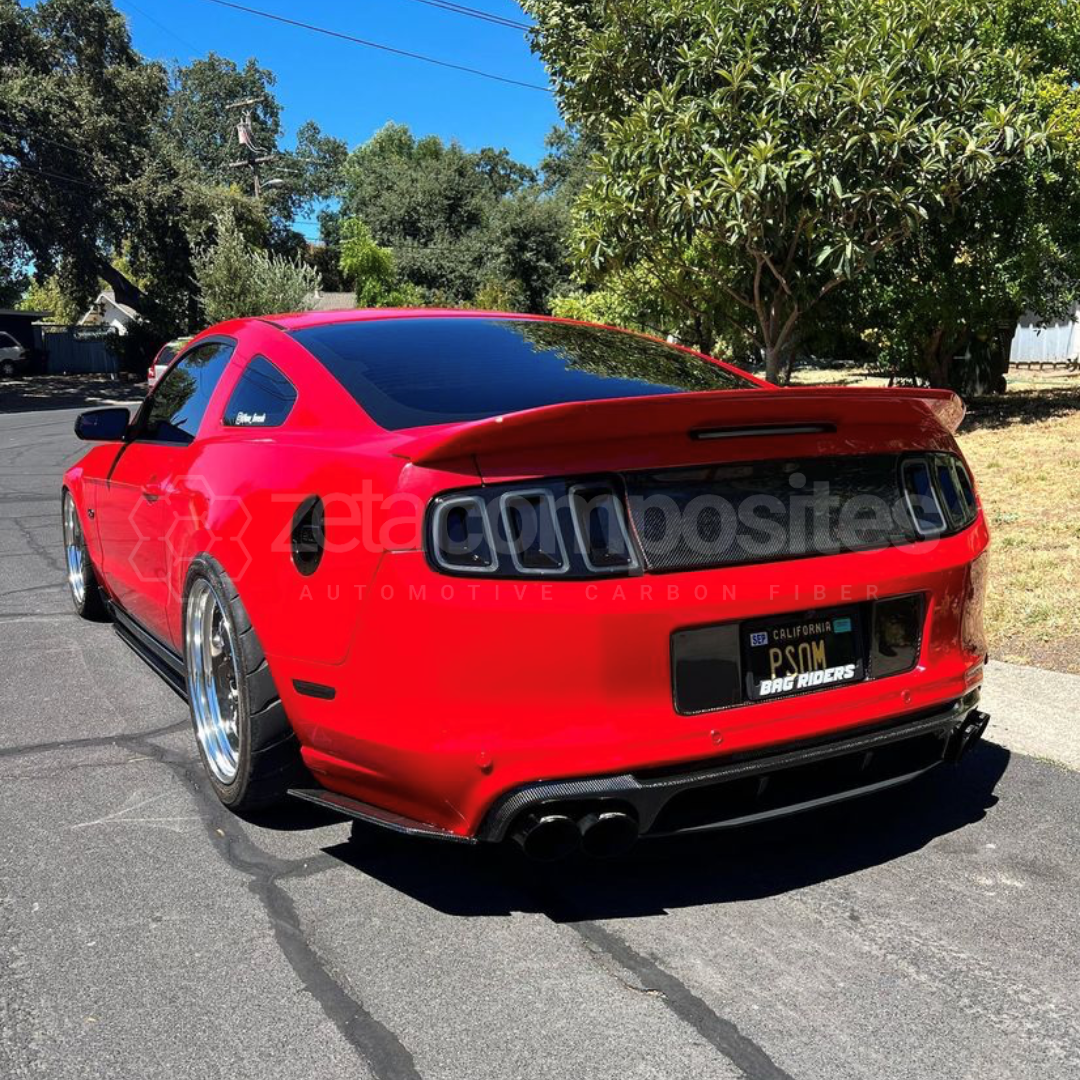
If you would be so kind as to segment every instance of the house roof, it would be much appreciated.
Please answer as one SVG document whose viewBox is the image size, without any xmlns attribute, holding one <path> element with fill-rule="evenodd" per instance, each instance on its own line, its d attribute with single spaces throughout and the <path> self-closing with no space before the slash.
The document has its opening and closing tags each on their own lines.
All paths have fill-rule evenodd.
<svg viewBox="0 0 1080 1080">
<path fill-rule="evenodd" d="M 0 309 L 0 316 L 8 317 L 9 316 L 24 317 L 34 319 L 39 319 L 52 313 L 46 311 L 14 309 Z"/>
<path fill-rule="evenodd" d="M 128 319 L 133 321 L 140 318 L 138 311 L 129 305 L 117 302 L 115 298 L 115 293 L 111 288 L 101 291 L 90 307 L 78 321 L 78 325 L 84 325 L 96 315 L 99 306 L 107 305 L 125 315 Z"/>
</svg>

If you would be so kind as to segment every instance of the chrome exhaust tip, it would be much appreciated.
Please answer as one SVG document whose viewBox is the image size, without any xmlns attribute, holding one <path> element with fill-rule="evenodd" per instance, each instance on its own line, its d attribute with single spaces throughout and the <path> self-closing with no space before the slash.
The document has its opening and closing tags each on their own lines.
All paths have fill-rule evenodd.
<svg viewBox="0 0 1080 1080">
<path fill-rule="evenodd" d="M 592 812 L 582 817 L 578 823 L 583 850 L 592 857 L 606 858 L 615 857 L 626 853 L 633 847 L 639 837 L 639 827 L 636 819 L 626 812 L 613 810 Z"/>
<path fill-rule="evenodd" d="M 577 851 L 581 847 L 582 837 L 577 824 L 569 817 L 563 814 L 550 814 L 542 816 L 527 814 L 518 824 L 512 834 L 512 838 L 529 858 L 537 861 L 550 862 L 565 858 Z"/>
</svg>

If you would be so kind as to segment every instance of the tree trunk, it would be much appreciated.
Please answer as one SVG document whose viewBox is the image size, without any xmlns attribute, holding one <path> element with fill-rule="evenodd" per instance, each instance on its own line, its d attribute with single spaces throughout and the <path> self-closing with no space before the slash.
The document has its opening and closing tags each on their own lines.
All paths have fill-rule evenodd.
<svg viewBox="0 0 1080 1080">
<path fill-rule="evenodd" d="M 923 349 L 924 373 L 931 387 L 948 389 L 952 356 L 952 340 L 943 328 L 936 328 L 926 342 Z"/>
<path fill-rule="evenodd" d="M 101 259 L 97 268 L 99 276 L 107 282 L 113 291 L 116 302 L 133 308 L 140 312 L 145 305 L 145 297 L 141 289 L 127 278 L 123 273 L 106 260 Z"/>
<path fill-rule="evenodd" d="M 789 350 L 771 345 L 766 347 L 764 351 L 765 363 L 765 378 L 770 382 L 784 386 L 790 377 Z"/>
</svg>

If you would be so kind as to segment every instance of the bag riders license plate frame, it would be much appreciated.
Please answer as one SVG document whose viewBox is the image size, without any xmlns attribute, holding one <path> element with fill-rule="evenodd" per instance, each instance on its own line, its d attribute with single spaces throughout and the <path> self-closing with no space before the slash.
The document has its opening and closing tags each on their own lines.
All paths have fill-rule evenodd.
<svg viewBox="0 0 1080 1080">
<path fill-rule="evenodd" d="M 856 683 L 866 678 L 866 658 L 861 613 L 857 606 L 808 612 L 796 617 L 781 616 L 744 622 L 741 628 L 745 697 L 747 701 L 763 701 Z"/>
</svg>

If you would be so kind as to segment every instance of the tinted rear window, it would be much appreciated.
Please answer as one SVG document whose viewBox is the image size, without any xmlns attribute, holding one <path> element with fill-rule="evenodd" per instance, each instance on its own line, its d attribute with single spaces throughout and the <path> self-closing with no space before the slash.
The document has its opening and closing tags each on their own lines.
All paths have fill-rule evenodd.
<svg viewBox="0 0 1080 1080">
<path fill-rule="evenodd" d="M 382 428 L 394 429 L 484 418 L 558 403 L 697 391 L 753 388 L 755 384 L 723 368 L 666 345 L 617 331 L 532 320 L 428 317 L 338 323 L 295 331 L 293 337 L 317 357 Z"/>
</svg>

